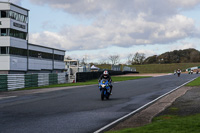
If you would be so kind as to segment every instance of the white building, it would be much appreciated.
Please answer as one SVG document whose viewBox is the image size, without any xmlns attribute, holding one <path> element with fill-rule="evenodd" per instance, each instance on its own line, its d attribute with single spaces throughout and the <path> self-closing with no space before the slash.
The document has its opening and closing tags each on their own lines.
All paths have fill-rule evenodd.
<svg viewBox="0 0 200 133">
<path fill-rule="evenodd" d="M 65 55 L 65 51 L 63 50 L 51 48 L 28 43 L 28 28 L 29 24 L 28 22 L 29 14 L 29 10 L 9 2 L 0 2 L 0 74 L 23 73 L 50 73 L 55 72 L 55 73 L 64 71 L 65 67 L 64 58 Z"/>
</svg>

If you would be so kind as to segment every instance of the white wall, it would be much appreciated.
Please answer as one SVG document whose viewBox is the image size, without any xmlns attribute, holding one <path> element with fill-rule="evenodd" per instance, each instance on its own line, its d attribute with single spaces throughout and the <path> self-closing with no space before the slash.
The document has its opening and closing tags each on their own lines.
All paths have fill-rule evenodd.
<svg viewBox="0 0 200 133">
<path fill-rule="evenodd" d="M 10 56 L 8 55 L 0 55 L 0 70 L 10 70 Z"/>
<path fill-rule="evenodd" d="M 16 20 L 12 19 L 10 19 L 10 28 L 20 31 L 24 32 L 28 32 L 28 27 L 27 29 L 28 25 L 27 23 L 20 22 Z M 14 23 L 20 24 L 25 26 L 25 29 L 21 28 L 19 28 L 15 26 L 14 26 L 13 22 Z"/>
<path fill-rule="evenodd" d="M 1 48 L 3 46 L 10 46 L 10 37 L 6 36 L 0 36 L 0 44 Z"/>
<path fill-rule="evenodd" d="M 12 37 L 6 36 L 0 36 L 0 46 L 11 46 L 19 48 L 27 49 L 27 41 L 25 40 Z"/>
<path fill-rule="evenodd" d="M 20 31 L 24 32 L 28 32 L 28 24 L 26 23 L 21 22 L 13 19 L 7 18 L 0 18 L 1 23 L 0 28 L 10 28 Z M 20 28 L 15 26 L 14 26 L 13 22 L 14 23 L 20 24 L 25 26 L 25 29 Z"/>
<path fill-rule="evenodd" d="M 65 55 L 65 51 L 54 50 L 54 54 L 63 55 Z"/>
<path fill-rule="evenodd" d="M 0 18 L 1 23 L 0 28 L 10 28 L 10 18 Z M 0 9 L 1 9 L 1 8 L 0 7 Z"/>
<path fill-rule="evenodd" d="M 52 70 L 52 60 L 47 60 L 43 59 L 31 58 L 30 56 L 29 61 L 29 69 L 32 70 L 42 70 L 40 69 L 48 70 Z"/>
<path fill-rule="evenodd" d="M 14 56 L 10 56 L 10 70 L 11 70 L 26 71 L 27 69 L 27 58 L 25 57 Z"/>
<path fill-rule="evenodd" d="M 27 16 L 28 15 L 28 11 L 24 9 L 17 7 L 13 5 L 8 4 L 10 3 L 6 3 L 2 2 L 4 3 L 0 2 L 0 9 L 3 10 L 11 10 L 15 11 L 19 13 Z"/>
<path fill-rule="evenodd" d="M 0 9 L 3 10 L 10 10 L 10 5 L 7 3 L 0 3 Z"/>
<path fill-rule="evenodd" d="M 54 69 L 65 69 L 65 62 L 59 61 L 54 61 Z"/>
<path fill-rule="evenodd" d="M 27 49 L 27 41 L 22 39 L 11 37 L 10 38 L 10 46 L 11 46 L 19 48 Z"/>
<path fill-rule="evenodd" d="M 49 53 L 53 53 L 53 50 L 49 48 L 42 47 L 29 44 L 29 50 L 33 50 L 38 51 Z"/>
</svg>

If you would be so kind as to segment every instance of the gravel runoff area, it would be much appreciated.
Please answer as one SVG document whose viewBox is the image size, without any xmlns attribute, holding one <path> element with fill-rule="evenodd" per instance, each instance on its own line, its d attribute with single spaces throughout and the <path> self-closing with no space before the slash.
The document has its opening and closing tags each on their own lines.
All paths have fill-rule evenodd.
<svg viewBox="0 0 200 133">
<path fill-rule="evenodd" d="M 200 87 L 182 87 L 166 96 L 162 98 L 150 106 L 143 110 L 137 113 L 120 123 L 114 126 L 110 131 L 119 130 L 126 128 L 131 128 L 143 126 L 147 124 L 151 123 L 152 119 L 156 116 L 161 115 L 166 115 L 170 114 L 175 115 L 175 113 L 180 116 L 191 115 L 195 114 L 200 113 Z M 177 108 L 177 110 L 173 112 L 169 110 L 171 109 L 169 108 Z"/>
</svg>

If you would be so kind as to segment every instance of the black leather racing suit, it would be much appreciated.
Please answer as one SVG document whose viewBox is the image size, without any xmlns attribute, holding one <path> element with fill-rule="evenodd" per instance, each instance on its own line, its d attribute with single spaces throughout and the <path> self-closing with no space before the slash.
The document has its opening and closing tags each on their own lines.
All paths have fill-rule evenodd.
<svg viewBox="0 0 200 133">
<path fill-rule="evenodd" d="M 99 78 L 98 82 L 99 80 L 99 82 L 103 79 L 109 80 L 108 81 L 110 84 L 110 89 L 112 93 L 112 87 L 113 87 L 111 83 L 112 81 L 111 77 L 109 76 L 111 75 L 106 74 L 108 75 L 102 74 Z"/>
</svg>

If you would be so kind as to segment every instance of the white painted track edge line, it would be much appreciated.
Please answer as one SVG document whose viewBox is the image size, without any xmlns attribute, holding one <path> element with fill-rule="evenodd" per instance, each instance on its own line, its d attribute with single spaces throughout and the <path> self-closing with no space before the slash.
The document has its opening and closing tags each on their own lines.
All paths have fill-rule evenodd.
<svg viewBox="0 0 200 133">
<path fill-rule="evenodd" d="M 148 103 L 144 105 L 130 113 L 120 118 L 105 126 L 94 132 L 94 133 L 98 133 L 102 132 L 111 126 L 115 124 L 128 117 L 134 114 L 139 111 L 155 102 L 165 96 L 180 88 L 185 85 L 189 83 L 190 82 L 191 82 L 196 79 L 199 77 L 197 77 L 187 82 L 172 90 L 164 94 Z"/>
<path fill-rule="evenodd" d="M 9 96 L 7 97 L 0 97 L 0 100 L 5 99 L 14 98 L 18 96 Z"/>
</svg>

